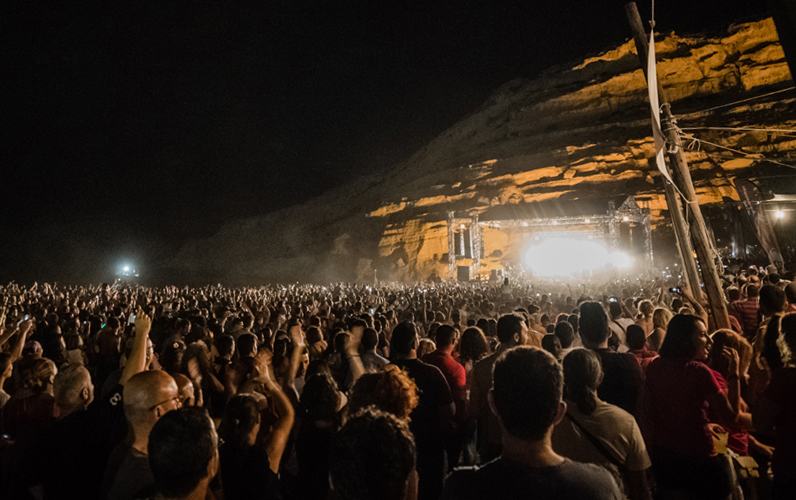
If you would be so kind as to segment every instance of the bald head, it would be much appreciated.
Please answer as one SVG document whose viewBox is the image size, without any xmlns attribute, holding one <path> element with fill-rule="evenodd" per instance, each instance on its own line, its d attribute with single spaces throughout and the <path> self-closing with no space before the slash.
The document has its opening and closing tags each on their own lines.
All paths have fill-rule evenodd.
<svg viewBox="0 0 796 500">
<path fill-rule="evenodd" d="M 177 385 L 172 377 L 164 371 L 155 370 L 141 372 L 132 377 L 125 385 L 123 394 L 125 415 L 132 426 L 138 440 L 140 433 L 146 437 L 154 424 L 163 414 L 179 406 Z"/>
</svg>

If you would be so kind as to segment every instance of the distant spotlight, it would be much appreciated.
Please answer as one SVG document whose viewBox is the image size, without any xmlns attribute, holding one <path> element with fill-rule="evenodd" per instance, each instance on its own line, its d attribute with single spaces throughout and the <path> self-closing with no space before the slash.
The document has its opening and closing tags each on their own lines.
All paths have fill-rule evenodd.
<svg viewBox="0 0 796 500">
<path fill-rule="evenodd" d="M 612 249 L 600 242 L 576 236 L 548 236 L 535 241 L 524 252 L 524 258 L 523 263 L 526 270 L 539 277 L 564 277 L 613 269 L 631 269 L 634 264 L 633 258 L 626 253 Z"/>
<path fill-rule="evenodd" d="M 774 211 L 774 218 L 778 220 L 780 220 L 784 219 L 785 215 L 784 211 L 780 209 Z"/>
<path fill-rule="evenodd" d="M 126 273 L 129 273 L 130 271 L 130 266 L 126 265 L 123 267 L 123 271 Z"/>
<path fill-rule="evenodd" d="M 622 218 L 622 222 L 627 222 L 629 221 L 629 217 L 627 216 L 623 216 Z"/>
</svg>

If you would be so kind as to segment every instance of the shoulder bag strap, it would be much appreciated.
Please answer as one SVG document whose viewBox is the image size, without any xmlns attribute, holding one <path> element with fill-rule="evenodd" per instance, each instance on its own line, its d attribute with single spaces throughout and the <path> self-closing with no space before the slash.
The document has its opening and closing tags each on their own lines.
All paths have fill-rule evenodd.
<svg viewBox="0 0 796 500">
<path fill-rule="evenodd" d="M 572 416 L 568 411 L 566 415 L 581 432 L 591 443 L 609 462 L 618 467 L 623 474 L 625 470 L 625 464 L 617 458 L 600 440 L 591 433 L 574 418 Z"/>
</svg>

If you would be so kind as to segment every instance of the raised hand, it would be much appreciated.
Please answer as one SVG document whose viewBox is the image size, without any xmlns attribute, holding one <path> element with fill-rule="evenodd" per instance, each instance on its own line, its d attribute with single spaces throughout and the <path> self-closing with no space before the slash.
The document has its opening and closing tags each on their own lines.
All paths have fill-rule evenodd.
<svg viewBox="0 0 796 500">
<path fill-rule="evenodd" d="M 143 309 L 139 306 L 136 311 L 135 328 L 136 335 L 148 335 L 150 331 L 151 327 L 151 318 L 145 313 Z"/>
<path fill-rule="evenodd" d="M 300 324 L 295 324 L 290 327 L 288 332 L 292 341 L 296 347 L 300 347 L 304 346 L 305 340 L 305 336 Z"/>
<path fill-rule="evenodd" d="M 257 354 L 255 358 L 255 362 L 258 368 L 259 373 L 266 383 L 274 382 L 272 362 L 273 354 L 268 349 L 262 349 Z"/>
<path fill-rule="evenodd" d="M 29 320 L 25 320 L 20 323 L 18 329 L 20 334 L 27 334 L 30 330 L 32 328 L 33 322 L 31 319 L 27 319 Z"/>
</svg>

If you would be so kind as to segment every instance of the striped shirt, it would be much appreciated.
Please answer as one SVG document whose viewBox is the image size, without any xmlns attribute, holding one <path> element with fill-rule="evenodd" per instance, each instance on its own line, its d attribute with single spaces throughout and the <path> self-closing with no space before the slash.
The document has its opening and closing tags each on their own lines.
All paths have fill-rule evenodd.
<svg viewBox="0 0 796 500">
<path fill-rule="evenodd" d="M 744 336 L 751 339 L 756 335 L 759 322 L 758 314 L 759 306 L 759 298 L 755 297 L 740 301 L 733 302 L 730 308 L 732 313 L 740 322 L 743 329 Z"/>
</svg>

